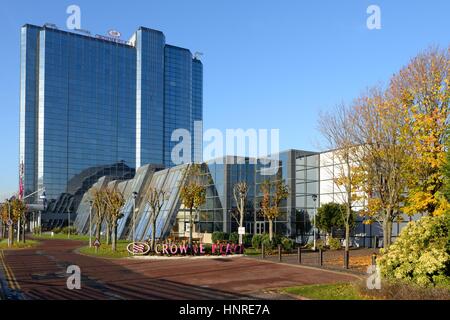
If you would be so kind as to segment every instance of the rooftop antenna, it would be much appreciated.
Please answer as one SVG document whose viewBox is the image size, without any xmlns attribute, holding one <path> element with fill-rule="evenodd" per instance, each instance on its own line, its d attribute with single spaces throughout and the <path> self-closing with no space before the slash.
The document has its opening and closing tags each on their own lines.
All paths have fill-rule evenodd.
<svg viewBox="0 0 450 320">
<path fill-rule="evenodd" d="M 203 54 L 202 52 L 197 52 L 199 51 L 195 52 L 194 57 L 194 59 L 199 60 L 200 60 L 200 57 L 204 55 Z"/>
<path fill-rule="evenodd" d="M 44 24 L 44 27 L 53 28 L 53 29 L 57 29 L 59 28 L 55 25 L 57 24 L 49 23 L 48 22 Z"/>
<path fill-rule="evenodd" d="M 91 32 L 89 30 L 81 29 L 73 29 L 74 31 L 88 35 L 91 35 Z"/>
</svg>

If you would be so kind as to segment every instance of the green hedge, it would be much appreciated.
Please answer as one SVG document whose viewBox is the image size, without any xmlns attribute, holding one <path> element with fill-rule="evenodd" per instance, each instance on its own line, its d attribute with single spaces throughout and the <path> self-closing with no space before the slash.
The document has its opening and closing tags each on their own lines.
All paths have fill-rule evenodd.
<svg viewBox="0 0 450 320">
<path fill-rule="evenodd" d="M 253 235 L 251 242 L 252 247 L 256 249 L 260 249 L 261 247 L 262 239 L 262 235 L 260 234 L 257 234 Z"/>
<path fill-rule="evenodd" d="M 229 237 L 229 241 L 233 243 L 238 243 L 239 241 L 239 236 L 237 232 L 233 232 L 231 233 L 230 233 Z"/>
<path fill-rule="evenodd" d="M 228 241 L 229 239 L 229 235 L 227 233 L 223 232 L 215 231 L 212 235 L 212 241 L 213 243 L 217 243 L 219 241 Z"/>
<path fill-rule="evenodd" d="M 243 242 L 246 247 L 248 247 L 252 246 L 252 242 L 253 236 L 252 234 L 245 234 L 243 237 Z"/>
</svg>

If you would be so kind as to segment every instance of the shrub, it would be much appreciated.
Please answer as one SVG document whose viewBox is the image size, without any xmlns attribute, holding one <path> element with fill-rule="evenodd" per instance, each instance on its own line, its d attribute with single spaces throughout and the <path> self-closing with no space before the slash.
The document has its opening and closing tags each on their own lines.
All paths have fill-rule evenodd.
<svg viewBox="0 0 450 320">
<path fill-rule="evenodd" d="M 378 263 L 382 277 L 388 280 L 404 280 L 425 287 L 443 285 L 450 286 L 450 213 L 445 214 L 437 217 L 430 216 L 426 216 L 417 221 L 411 222 L 403 229 L 395 242 L 389 248 L 381 250 L 382 256 L 378 259 Z"/>
<path fill-rule="evenodd" d="M 252 241 L 253 235 L 251 234 L 245 234 L 243 237 L 243 244 L 247 247 L 252 246 Z"/>
<path fill-rule="evenodd" d="M 229 239 L 229 237 L 227 233 L 218 231 L 214 231 L 212 235 L 212 242 L 215 243 L 219 241 L 225 241 Z"/>
<path fill-rule="evenodd" d="M 333 250 L 339 250 L 341 247 L 341 243 L 339 239 L 330 237 L 328 241 L 330 249 Z"/>
<path fill-rule="evenodd" d="M 252 247 L 256 249 L 260 249 L 261 248 L 262 240 L 262 235 L 260 234 L 257 234 L 253 235 L 251 242 Z"/>
<path fill-rule="evenodd" d="M 233 232 L 231 233 L 230 233 L 229 237 L 229 241 L 235 243 L 235 244 L 239 243 L 239 234 L 237 232 Z"/>
<path fill-rule="evenodd" d="M 283 237 L 281 241 L 281 244 L 283 248 L 285 251 L 289 251 L 293 249 L 294 247 L 294 241 L 292 239 L 285 237 Z"/>
<path fill-rule="evenodd" d="M 70 234 L 75 235 L 77 234 L 77 229 L 73 226 L 67 227 L 67 226 L 63 228 L 61 228 L 59 233 L 66 234 L 68 234 L 70 229 Z"/>
<path fill-rule="evenodd" d="M 40 234 L 41 232 L 40 227 L 38 226 L 36 227 L 34 227 L 33 230 L 33 234 L 36 235 Z"/>
<path fill-rule="evenodd" d="M 321 239 L 317 239 L 316 242 L 316 248 L 318 249 L 322 249 L 322 251 L 325 247 L 325 241 Z"/>
<path fill-rule="evenodd" d="M 61 228 L 59 227 L 55 228 L 51 231 L 54 232 L 56 234 L 62 233 L 61 232 Z M 37 229 L 40 227 L 36 228 Z M 38 231 L 39 233 L 39 230 Z"/>
<path fill-rule="evenodd" d="M 276 248 L 280 243 L 281 245 L 281 238 L 279 235 L 275 234 L 273 234 L 273 238 L 271 242 L 270 239 L 270 237 L 268 233 L 266 233 L 262 235 L 262 244 L 264 244 L 265 248 L 266 249 L 270 250 Z"/>
</svg>

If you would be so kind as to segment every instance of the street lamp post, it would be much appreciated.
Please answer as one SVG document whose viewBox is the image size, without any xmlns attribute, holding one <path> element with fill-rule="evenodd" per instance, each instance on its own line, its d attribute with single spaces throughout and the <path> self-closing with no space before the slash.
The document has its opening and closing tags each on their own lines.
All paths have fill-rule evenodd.
<svg viewBox="0 0 450 320">
<path fill-rule="evenodd" d="M 132 194 L 133 198 L 133 209 L 132 213 L 133 231 L 132 236 L 133 244 L 136 241 L 135 236 L 135 222 L 136 224 L 135 218 L 136 200 L 138 194 L 135 190 Z M 155 232 L 155 230 L 152 231 Z M 134 250 L 133 251 L 134 253 Z"/>
<path fill-rule="evenodd" d="M 42 194 L 40 197 L 41 200 L 42 198 L 43 204 L 43 211 L 47 210 L 46 209 L 47 197 L 46 199 L 45 187 Z M 43 234 L 42 233 L 42 210 L 39 210 L 39 229 L 39 235 Z"/>
<path fill-rule="evenodd" d="M 313 249 L 315 252 L 316 248 L 316 224 L 317 206 L 316 202 L 317 200 L 317 194 L 313 194 L 312 197 L 312 198 L 314 202 L 314 209 L 313 226 L 313 238 L 314 236 L 313 243 Z"/>
<path fill-rule="evenodd" d="M 92 247 L 92 214 L 93 202 L 91 199 L 89 202 L 90 206 L 89 217 L 89 247 Z"/>
</svg>

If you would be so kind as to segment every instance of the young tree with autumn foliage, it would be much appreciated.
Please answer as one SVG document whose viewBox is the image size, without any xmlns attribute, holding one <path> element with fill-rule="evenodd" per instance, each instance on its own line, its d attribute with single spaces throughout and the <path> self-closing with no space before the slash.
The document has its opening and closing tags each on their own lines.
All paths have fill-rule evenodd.
<svg viewBox="0 0 450 320">
<path fill-rule="evenodd" d="M 261 186 L 261 190 L 263 194 L 263 197 L 260 203 L 260 207 L 262 215 L 268 220 L 269 224 L 269 240 L 272 241 L 273 239 L 273 223 L 276 218 L 280 216 L 280 207 L 281 201 L 287 199 L 289 192 L 288 186 L 284 184 L 283 180 L 272 181 L 267 179 L 262 182 Z"/>
<path fill-rule="evenodd" d="M 106 202 L 107 212 L 107 217 L 109 217 L 111 231 L 112 245 L 112 251 L 116 251 L 117 245 L 117 232 L 118 220 L 123 217 L 122 208 L 125 203 L 124 197 L 123 197 L 122 193 L 115 189 L 106 189 L 104 194 Z"/>
<path fill-rule="evenodd" d="M 7 237 L 8 241 L 8 245 L 9 247 L 12 245 L 13 241 L 13 225 L 7 225 L 8 220 L 11 219 L 11 204 L 10 200 L 5 200 L 2 204 L 0 208 L 0 214 L 2 222 L 5 226 L 7 226 L 8 233 Z"/>
<path fill-rule="evenodd" d="M 13 198 L 4 202 L 0 209 L 2 220 L 6 222 L 10 219 L 12 222 L 12 224 L 8 226 L 8 242 L 9 246 L 12 246 L 14 242 L 14 224 L 18 225 L 17 226 L 17 233 L 20 230 L 19 225 L 21 219 L 24 219 L 27 208 L 25 203 L 21 200 L 17 198 Z M 17 234 L 19 240 L 20 235 Z M 24 237 L 23 240 L 24 242 Z"/>
<path fill-rule="evenodd" d="M 374 87 L 365 95 L 356 100 L 351 118 L 354 140 L 359 150 L 353 154 L 361 176 L 361 186 L 367 198 L 367 206 L 364 213 L 368 218 L 365 223 L 379 222 L 383 230 L 383 239 L 385 249 L 391 244 L 392 228 L 393 222 L 401 217 L 401 206 L 405 199 L 404 194 L 408 184 L 408 167 L 407 162 L 409 145 L 401 138 L 405 125 L 405 112 L 398 107 L 398 103 L 389 92 Z"/>
<path fill-rule="evenodd" d="M 190 228 L 189 235 L 189 247 L 192 248 L 193 228 L 193 214 L 195 209 L 197 213 L 199 209 L 206 201 L 206 188 L 202 182 L 201 168 L 201 164 L 190 164 L 185 171 L 185 182 L 181 190 L 180 197 L 183 204 L 185 208 L 189 210 L 189 224 Z"/>
<path fill-rule="evenodd" d="M 96 239 L 100 240 L 101 234 L 101 227 L 106 215 L 107 205 L 106 201 L 105 190 L 99 189 L 95 189 L 93 192 L 93 205 L 95 217 L 95 221 Z"/>
</svg>

